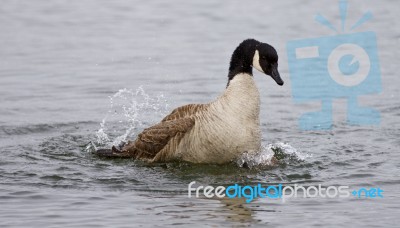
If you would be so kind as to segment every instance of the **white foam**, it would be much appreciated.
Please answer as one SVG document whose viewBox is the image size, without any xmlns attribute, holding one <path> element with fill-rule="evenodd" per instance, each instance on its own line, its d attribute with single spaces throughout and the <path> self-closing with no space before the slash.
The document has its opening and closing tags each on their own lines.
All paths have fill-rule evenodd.
<svg viewBox="0 0 400 228">
<path fill-rule="evenodd" d="M 261 166 L 271 166 L 276 165 L 276 160 L 272 160 L 274 156 L 274 150 L 280 150 L 283 155 L 291 160 L 296 159 L 294 160 L 303 161 L 312 156 L 312 155 L 306 153 L 302 153 L 287 143 L 281 142 L 277 142 L 277 143 L 265 145 L 262 146 L 262 150 L 258 152 L 246 152 L 237 160 L 237 164 L 240 168 L 246 165 L 250 168 Z M 283 162 L 288 162 L 288 159 L 283 159 Z"/>
</svg>

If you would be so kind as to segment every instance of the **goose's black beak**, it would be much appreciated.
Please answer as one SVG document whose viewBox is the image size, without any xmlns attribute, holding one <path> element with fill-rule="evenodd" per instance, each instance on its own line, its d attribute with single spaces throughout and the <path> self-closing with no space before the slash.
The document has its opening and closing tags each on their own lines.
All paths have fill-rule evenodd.
<svg viewBox="0 0 400 228">
<path fill-rule="evenodd" d="M 279 72 L 278 71 L 277 66 L 274 66 L 271 73 L 271 76 L 275 81 L 278 85 L 282 86 L 284 83 L 280 76 Z"/>
</svg>

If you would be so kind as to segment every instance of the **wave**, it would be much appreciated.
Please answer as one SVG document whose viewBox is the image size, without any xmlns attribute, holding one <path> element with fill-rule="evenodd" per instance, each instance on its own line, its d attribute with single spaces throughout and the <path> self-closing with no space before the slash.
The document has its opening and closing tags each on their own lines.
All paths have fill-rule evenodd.
<svg viewBox="0 0 400 228">
<path fill-rule="evenodd" d="M 23 125 L 16 126 L 8 125 L 4 126 L 0 126 L 0 136 L 3 135 L 7 136 L 18 135 L 29 135 L 38 133 L 42 133 L 54 131 L 58 131 L 61 129 L 69 128 L 73 129 L 78 125 L 94 124 L 97 122 L 91 121 L 82 121 L 78 122 L 59 123 L 45 124 Z"/>
</svg>

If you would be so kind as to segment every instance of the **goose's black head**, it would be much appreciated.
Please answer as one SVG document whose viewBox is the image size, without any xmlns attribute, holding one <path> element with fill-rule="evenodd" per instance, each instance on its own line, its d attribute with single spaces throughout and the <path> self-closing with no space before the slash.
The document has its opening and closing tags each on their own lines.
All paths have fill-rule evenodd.
<svg viewBox="0 0 400 228">
<path fill-rule="evenodd" d="M 230 66 L 229 71 L 229 81 L 234 78 L 236 74 L 242 73 L 246 73 L 252 75 L 252 67 L 256 68 L 259 71 L 272 77 L 278 85 L 282 86 L 284 83 L 279 74 L 278 69 L 278 56 L 276 50 L 270 45 L 266 43 L 263 43 L 253 39 L 247 39 L 240 44 L 236 49 L 233 54 L 231 58 Z"/>
</svg>

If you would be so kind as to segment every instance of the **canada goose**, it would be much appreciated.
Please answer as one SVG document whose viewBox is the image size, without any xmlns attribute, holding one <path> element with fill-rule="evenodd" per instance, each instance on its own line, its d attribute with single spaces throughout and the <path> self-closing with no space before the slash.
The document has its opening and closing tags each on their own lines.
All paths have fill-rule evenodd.
<svg viewBox="0 0 400 228">
<path fill-rule="evenodd" d="M 130 141 L 118 148 L 114 146 L 110 149 L 101 149 L 97 151 L 98 155 L 106 157 L 132 158 L 156 162 L 166 162 L 176 160 L 181 160 L 196 163 L 209 163 L 220 164 L 230 162 L 245 152 L 258 152 L 261 148 L 261 136 L 259 116 L 260 108 L 260 95 L 252 76 L 252 67 L 272 77 L 278 85 L 284 85 L 278 71 L 278 56 L 276 51 L 271 45 L 252 39 L 246 39 L 233 52 L 230 63 L 227 86 L 224 92 L 215 100 L 207 104 L 189 104 L 176 108 L 159 123 L 146 129 L 140 133 L 135 141 Z"/>
</svg>

